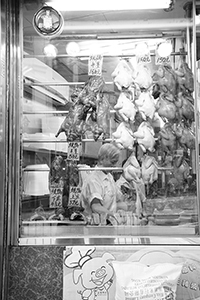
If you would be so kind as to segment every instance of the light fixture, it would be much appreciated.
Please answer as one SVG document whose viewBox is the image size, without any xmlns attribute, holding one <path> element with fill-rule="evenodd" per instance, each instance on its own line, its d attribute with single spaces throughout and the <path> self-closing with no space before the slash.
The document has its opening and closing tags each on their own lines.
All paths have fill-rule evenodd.
<svg viewBox="0 0 200 300">
<path fill-rule="evenodd" d="M 161 43 L 160 43 L 157 48 L 157 53 L 158 53 L 160 57 L 165 57 L 169 56 L 172 52 L 172 45 L 170 41 L 166 41 Z"/>
<path fill-rule="evenodd" d="M 76 56 L 78 55 L 80 51 L 80 47 L 79 47 L 78 43 L 74 42 L 69 42 L 66 47 L 66 53 L 71 56 Z"/>
<path fill-rule="evenodd" d="M 46 45 L 48 46 L 45 46 L 43 51 L 46 56 L 49 57 L 55 58 L 57 55 L 57 49 L 54 45 L 50 44 Z"/>
<path fill-rule="evenodd" d="M 60 0 L 51 0 L 53 1 L 46 2 L 46 4 L 51 6 L 56 9 L 60 11 L 92 11 L 121 10 L 125 10 L 146 9 L 168 9 L 173 1 L 174 0 L 132 0 L 114 1 L 100 0 L 102 1 L 86 0 L 85 1 L 81 0 L 66 1 Z"/>
</svg>

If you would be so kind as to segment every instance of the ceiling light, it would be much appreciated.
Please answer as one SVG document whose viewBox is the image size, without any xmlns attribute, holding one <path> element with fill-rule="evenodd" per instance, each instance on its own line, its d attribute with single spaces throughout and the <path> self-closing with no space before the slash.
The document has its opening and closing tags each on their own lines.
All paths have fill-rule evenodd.
<svg viewBox="0 0 200 300">
<path fill-rule="evenodd" d="M 172 1 L 173 0 L 132 0 L 114 1 L 100 0 L 102 1 L 86 0 L 85 1 L 81 0 L 66 1 L 60 0 L 51 0 L 53 1 L 46 2 L 46 4 L 60 11 L 100 11 L 105 10 L 103 11 L 112 10 L 125 10 L 146 9 L 165 9 L 169 8 Z"/>
<path fill-rule="evenodd" d="M 79 47 L 78 43 L 74 42 L 69 42 L 66 47 L 66 51 L 68 55 L 72 56 L 76 56 L 78 55 L 80 51 L 80 47 Z"/>
<path fill-rule="evenodd" d="M 57 49 L 54 45 L 50 44 L 49 44 L 43 48 L 45 49 L 43 50 L 45 55 L 48 57 L 50 57 L 55 58 L 57 55 Z"/>
<path fill-rule="evenodd" d="M 166 42 L 161 43 L 158 45 L 157 52 L 158 53 L 160 57 L 165 57 L 169 56 L 172 52 L 172 46 L 171 42 L 166 41 Z"/>
</svg>

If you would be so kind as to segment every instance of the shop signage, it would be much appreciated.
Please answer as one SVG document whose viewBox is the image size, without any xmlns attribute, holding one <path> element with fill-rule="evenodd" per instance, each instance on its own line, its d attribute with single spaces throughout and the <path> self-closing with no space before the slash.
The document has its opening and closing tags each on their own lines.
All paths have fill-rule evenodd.
<svg viewBox="0 0 200 300">
<path fill-rule="evenodd" d="M 62 179 L 59 183 L 55 183 L 51 184 L 50 189 L 50 202 L 49 207 L 52 208 L 57 208 L 62 207 L 62 202 L 63 186 L 63 182 Z"/>
<path fill-rule="evenodd" d="M 79 149 L 81 145 L 81 143 L 77 142 L 69 142 L 68 147 L 67 159 L 70 160 L 77 160 L 77 162 L 80 158 L 80 153 Z"/>
<path fill-rule="evenodd" d="M 53 8 L 49 6 L 45 6 L 38 10 L 37 13 L 34 15 L 33 20 L 33 24 L 34 28 L 39 35 L 43 37 L 54 37 L 58 35 L 62 32 L 64 21 L 62 16 L 58 11 Z"/>
<path fill-rule="evenodd" d="M 81 191 L 80 187 L 72 186 L 70 188 L 69 198 L 68 207 L 80 207 L 80 195 Z"/>
<path fill-rule="evenodd" d="M 156 50 L 155 60 L 155 64 L 158 65 L 169 65 L 171 64 L 171 60 L 170 55 L 168 56 L 160 56 Z"/>
<path fill-rule="evenodd" d="M 102 74 L 103 57 L 102 55 L 91 55 L 90 57 L 89 55 L 88 66 L 88 75 L 91 76 L 101 76 Z"/>
</svg>

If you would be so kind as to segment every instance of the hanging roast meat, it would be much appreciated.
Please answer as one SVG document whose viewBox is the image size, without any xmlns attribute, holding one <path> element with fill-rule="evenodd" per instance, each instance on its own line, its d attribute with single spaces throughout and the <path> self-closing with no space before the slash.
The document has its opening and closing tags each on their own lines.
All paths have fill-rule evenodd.
<svg viewBox="0 0 200 300">
<path fill-rule="evenodd" d="M 84 120 L 85 121 L 83 117 L 84 113 L 83 109 L 83 105 L 77 104 L 78 105 L 74 105 L 69 109 L 69 113 L 68 114 L 61 125 L 56 135 L 54 136 L 58 137 L 61 132 L 64 132 L 67 138 L 67 141 L 80 141 L 84 132 L 83 128 L 84 124 Z"/>
<path fill-rule="evenodd" d="M 137 69 L 136 74 L 134 78 L 134 82 L 141 88 L 139 89 L 149 89 L 152 84 L 152 78 L 150 69 L 145 65 L 143 64 L 139 64 Z"/>
<path fill-rule="evenodd" d="M 178 90 L 178 84 L 177 75 L 170 65 L 160 65 L 158 69 L 153 75 L 153 83 L 156 84 L 160 87 L 160 91 L 166 93 L 171 93 L 174 95 L 176 95 Z"/>
<path fill-rule="evenodd" d="M 176 142 L 177 138 L 174 129 L 170 123 L 166 123 L 162 129 L 160 130 L 159 135 L 159 141 L 161 145 L 162 150 L 167 153 L 171 153 L 172 151 L 176 149 Z"/>
<path fill-rule="evenodd" d="M 149 93 L 151 92 L 142 92 L 137 100 L 135 100 L 136 107 L 137 107 L 142 116 L 143 120 L 145 120 L 149 117 L 151 119 L 155 118 L 154 117 L 155 112 L 156 108 L 155 102 L 153 96 Z"/>
<path fill-rule="evenodd" d="M 132 121 L 130 122 L 134 122 L 137 109 L 135 105 L 130 99 L 126 93 L 121 92 L 117 100 L 117 102 L 114 108 L 118 113 L 121 117 L 123 121 L 127 122 Z"/>
<path fill-rule="evenodd" d="M 133 82 L 133 75 L 134 75 L 133 71 L 128 64 L 126 60 L 122 59 L 118 64 L 114 71 L 113 71 L 111 75 L 114 81 L 114 82 L 119 90 L 122 90 L 122 88 L 128 88 Z"/>
<path fill-rule="evenodd" d="M 158 112 L 159 116 L 163 118 L 167 118 L 169 120 L 174 120 L 177 116 L 177 108 L 175 104 L 172 100 L 171 94 L 169 98 L 169 94 L 161 93 L 163 94 L 160 94 L 159 98 L 156 104 L 156 111 Z"/>
<path fill-rule="evenodd" d="M 194 133 L 191 128 L 186 127 L 183 123 L 181 124 L 176 125 L 175 129 L 176 135 L 178 139 L 179 144 L 184 148 L 189 149 L 195 149 L 195 137 Z"/>
<path fill-rule="evenodd" d="M 96 142 L 101 135 L 103 140 L 110 137 L 110 107 L 109 103 L 108 94 L 104 93 L 100 93 L 97 95 L 96 114 L 96 124 L 95 124 L 93 129 L 92 130 L 94 139 Z M 91 115 L 91 117 L 94 122 L 94 117 L 93 119 Z"/>
<path fill-rule="evenodd" d="M 179 67 L 176 71 L 178 81 L 180 89 L 183 91 L 189 91 L 191 94 L 194 90 L 194 79 L 193 74 L 191 70 L 186 62 L 182 60 L 182 61 Z"/>
<path fill-rule="evenodd" d="M 149 122 L 145 121 L 143 121 L 139 126 L 137 130 L 137 131 L 134 132 L 133 135 L 136 139 L 141 148 L 144 153 L 148 150 L 148 151 L 152 152 L 156 149 L 154 149 L 155 143 L 155 139 L 154 137 L 155 133 L 153 128 Z"/>
<path fill-rule="evenodd" d="M 97 121 L 97 96 L 99 92 L 103 89 L 105 83 L 101 76 L 95 76 L 90 78 L 83 88 L 79 93 L 75 99 L 73 99 L 73 102 L 70 108 L 69 113 L 66 117 L 56 135 L 57 138 L 61 132 L 65 132 L 67 137 L 67 141 L 78 141 L 82 139 L 85 132 L 85 125 L 86 119 L 90 116 L 95 121 Z"/>
<path fill-rule="evenodd" d="M 173 157 L 173 176 L 168 182 L 168 189 L 173 192 L 177 191 L 175 190 L 182 191 L 187 188 L 187 183 L 191 176 L 190 175 L 190 168 L 188 163 L 183 155 L 177 155 Z"/>
<path fill-rule="evenodd" d="M 133 132 L 131 128 L 129 123 L 121 122 L 118 126 L 116 131 L 112 134 L 114 141 L 119 149 L 126 149 L 133 150 L 133 147 L 135 139 L 133 135 Z"/>
<path fill-rule="evenodd" d="M 177 109 L 180 119 L 184 119 L 189 122 L 187 123 L 192 123 L 194 120 L 194 100 L 192 96 L 187 93 L 179 92 L 177 97 L 177 101 L 175 103 L 177 107 Z"/>
</svg>

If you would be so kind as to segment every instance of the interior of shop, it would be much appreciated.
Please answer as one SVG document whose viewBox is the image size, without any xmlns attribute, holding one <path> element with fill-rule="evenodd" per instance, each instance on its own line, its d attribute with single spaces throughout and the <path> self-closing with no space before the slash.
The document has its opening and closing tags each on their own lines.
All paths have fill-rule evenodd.
<svg viewBox="0 0 200 300">
<path fill-rule="evenodd" d="M 157 10 L 153 8 L 134 10 L 126 9 L 120 10 L 108 9 L 95 11 L 91 7 L 81 11 L 72 11 L 62 8 L 56 9 L 59 3 L 25 0 L 23 10 L 23 80 L 24 88 L 22 104 L 23 115 L 21 124 L 22 136 L 21 146 L 23 151 L 22 161 L 21 212 L 22 225 L 21 238 L 44 236 L 62 236 L 89 235 L 104 235 L 105 227 L 95 214 L 90 218 L 86 217 L 79 201 L 80 191 L 87 174 L 93 172 L 98 160 L 98 150 L 103 143 L 114 143 L 120 150 L 120 158 L 117 165 L 110 170 L 116 181 L 124 171 L 123 162 L 129 158 L 126 168 L 128 179 L 133 180 L 139 169 L 138 178 L 144 189 L 144 202 L 136 205 L 136 211 L 141 204 L 140 215 L 136 214 L 135 208 L 125 214 L 121 212 L 115 216 L 115 220 L 106 225 L 106 234 L 115 236 L 147 233 L 160 235 L 164 232 L 168 234 L 187 234 L 195 235 L 198 229 L 198 207 L 197 200 L 198 188 L 196 170 L 198 129 L 196 124 L 197 112 L 196 75 L 194 59 L 199 58 L 198 35 L 198 18 L 195 30 L 197 37 L 194 50 L 194 22 L 192 12 L 192 3 L 182 0 L 171 1 L 169 8 Z M 44 13 L 50 10 L 50 24 L 44 22 Z M 77 201 L 75 205 L 70 204 L 74 197 Z M 80 115 L 84 110 L 85 114 L 81 122 Z M 94 112 L 98 118 L 92 120 Z M 56 173 L 55 164 L 60 168 Z M 57 175 L 57 182 L 52 178 Z"/>
</svg>

